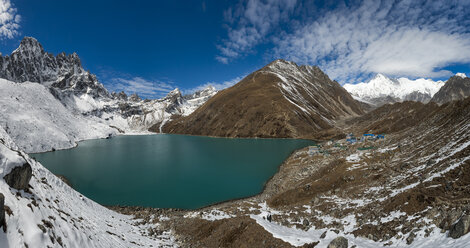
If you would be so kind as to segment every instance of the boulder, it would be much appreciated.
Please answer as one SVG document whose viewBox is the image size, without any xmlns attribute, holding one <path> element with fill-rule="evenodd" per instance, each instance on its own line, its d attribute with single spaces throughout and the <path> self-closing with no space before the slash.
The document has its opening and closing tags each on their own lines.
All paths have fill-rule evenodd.
<svg viewBox="0 0 470 248">
<path fill-rule="evenodd" d="M 348 240 L 345 238 L 341 236 L 334 239 L 329 243 L 328 248 L 347 248 L 348 246 Z"/>
<path fill-rule="evenodd" d="M 407 238 L 406 241 L 407 245 L 411 245 L 409 244 L 413 243 L 414 240 L 416 236 L 417 235 L 413 232 L 411 232 Z"/>
<path fill-rule="evenodd" d="M 30 163 L 26 163 L 21 166 L 18 166 L 12 169 L 10 173 L 4 176 L 5 181 L 9 186 L 18 190 L 24 190 L 28 188 L 29 182 L 32 176 L 32 169 Z"/>
<path fill-rule="evenodd" d="M 459 238 L 464 235 L 468 233 L 470 230 L 470 216 L 468 215 L 464 215 L 464 216 L 460 218 L 458 222 L 456 224 L 452 225 L 449 231 L 449 237 L 451 237 L 455 239 Z"/>
</svg>

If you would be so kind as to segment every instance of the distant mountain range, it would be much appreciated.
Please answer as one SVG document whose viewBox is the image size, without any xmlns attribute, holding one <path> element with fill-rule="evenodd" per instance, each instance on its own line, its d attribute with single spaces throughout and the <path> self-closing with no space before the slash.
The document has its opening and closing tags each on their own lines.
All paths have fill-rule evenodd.
<svg viewBox="0 0 470 248">
<path fill-rule="evenodd" d="M 183 96 L 179 90 L 175 89 L 162 99 L 142 100 L 136 95 L 127 96 L 124 92 L 116 93 L 109 93 L 93 74 L 83 69 L 79 56 L 75 53 L 68 55 L 61 53 L 56 56 L 46 52 L 38 41 L 31 37 L 25 37 L 21 42 L 18 48 L 9 55 L 0 57 L 0 78 L 5 79 L 0 82 L 0 89 L 2 96 L 0 103 L 0 123 L 20 147 L 28 152 L 34 152 L 73 147 L 79 140 L 104 137 L 122 132 L 138 132 L 147 131 L 149 127 L 162 124 L 175 116 L 188 115 L 206 101 L 217 92 L 214 88 L 210 86 L 193 94 Z M 24 130 L 29 130 L 28 136 L 24 138 Z M 22 115 L 29 115 L 23 119 L 17 117 Z M 51 111 L 43 111 L 49 107 Z M 49 134 L 45 135 L 46 127 Z M 59 111 L 61 113 L 50 114 Z"/>
<path fill-rule="evenodd" d="M 432 81 L 434 80 L 419 78 L 421 79 L 412 80 L 405 78 L 397 78 L 399 79 L 390 78 L 382 74 L 378 74 L 368 82 L 355 84 L 346 84 L 343 86 L 355 99 L 372 105 L 376 107 L 384 104 L 405 101 L 417 101 L 425 103 L 429 102 L 431 99 L 439 90 L 444 85 L 444 81 Z"/>
<path fill-rule="evenodd" d="M 432 101 L 441 104 L 455 100 L 460 100 L 470 95 L 470 88 L 468 85 L 468 77 L 462 73 L 458 73 L 447 81 L 434 81 L 430 79 L 421 78 L 414 80 L 406 78 L 399 78 L 397 79 L 388 77 L 382 74 L 378 74 L 373 78 L 365 83 L 351 84 L 345 84 L 343 87 L 357 100 L 374 107 L 378 107 L 384 104 L 407 101 L 415 101 L 425 103 Z"/>
</svg>

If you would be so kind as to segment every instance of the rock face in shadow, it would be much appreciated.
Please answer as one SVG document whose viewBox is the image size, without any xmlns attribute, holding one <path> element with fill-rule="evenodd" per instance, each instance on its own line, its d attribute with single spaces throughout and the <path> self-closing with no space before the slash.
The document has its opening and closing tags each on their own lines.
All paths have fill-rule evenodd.
<svg viewBox="0 0 470 248">
<path fill-rule="evenodd" d="M 433 97 L 431 101 L 439 104 L 443 104 L 447 102 L 465 99 L 466 97 L 470 96 L 470 78 L 466 77 L 456 76 L 452 76 L 445 84 Z"/>
<path fill-rule="evenodd" d="M 451 237 L 455 239 L 459 238 L 464 235 L 468 233 L 470 230 L 470 216 L 468 215 L 464 215 L 466 216 L 461 217 L 459 221 L 455 224 L 453 225 L 449 231 L 449 237 Z"/>
<path fill-rule="evenodd" d="M 5 215 L 5 211 L 4 204 L 5 198 L 3 194 L 1 192 L 0 194 L 0 227 L 2 227 L 5 232 L 6 230 L 6 226 Z"/>
<path fill-rule="evenodd" d="M 21 166 L 16 167 L 12 169 L 12 171 L 8 174 L 3 177 L 5 181 L 9 186 L 18 190 L 24 190 L 28 188 L 28 185 L 30 180 L 32 176 L 32 169 L 30 164 L 26 163 Z"/>
</svg>

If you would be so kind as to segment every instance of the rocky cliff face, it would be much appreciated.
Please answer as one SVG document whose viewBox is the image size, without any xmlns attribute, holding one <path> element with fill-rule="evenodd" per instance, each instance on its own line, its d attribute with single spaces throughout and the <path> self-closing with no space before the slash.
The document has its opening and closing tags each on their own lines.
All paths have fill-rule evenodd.
<svg viewBox="0 0 470 248">
<path fill-rule="evenodd" d="M 443 104 L 450 101 L 461 100 L 469 96 L 470 96 L 470 78 L 466 77 L 465 74 L 462 74 L 451 77 L 439 91 L 432 97 L 431 101 L 439 104 Z"/>
<path fill-rule="evenodd" d="M 331 80 L 318 67 L 310 66 L 299 66 L 292 62 L 281 60 L 276 60 L 263 68 L 249 75 L 237 84 L 218 93 L 192 114 L 169 123 L 163 127 L 163 132 L 216 136 L 239 137 L 292 137 L 299 138 L 314 137 L 317 132 L 334 127 L 336 120 L 342 117 L 358 115 L 364 113 L 358 103 L 336 82 Z"/>
<path fill-rule="evenodd" d="M 35 39 L 31 37 L 25 37 L 21 42 L 19 47 L 10 54 L 12 55 L 0 57 L 0 77 L 11 81 L 20 83 L 28 81 L 40 83 L 46 85 L 50 85 L 55 88 L 72 92 L 77 95 L 86 93 L 91 94 L 96 97 L 100 96 L 105 97 L 109 96 L 108 92 L 101 83 L 98 82 L 96 76 L 84 70 L 81 64 L 80 59 L 76 53 L 68 55 L 61 53 L 56 56 L 49 53 L 45 52 L 41 44 Z"/>
</svg>

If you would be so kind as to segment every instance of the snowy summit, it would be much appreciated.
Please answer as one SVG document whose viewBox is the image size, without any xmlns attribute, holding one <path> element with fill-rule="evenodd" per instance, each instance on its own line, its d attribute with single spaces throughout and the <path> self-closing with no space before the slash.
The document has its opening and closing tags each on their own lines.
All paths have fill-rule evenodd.
<svg viewBox="0 0 470 248">
<path fill-rule="evenodd" d="M 444 85 L 444 81 L 435 81 L 428 79 L 421 78 L 414 80 L 402 77 L 397 79 L 388 77 L 382 74 L 377 74 L 376 76 L 367 82 L 363 82 L 356 84 L 345 84 L 343 87 L 356 99 L 377 106 L 387 103 L 406 101 L 407 100 L 424 102 L 425 103 L 430 101 L 431 99 L 439 90 Z"/>
</svg>

